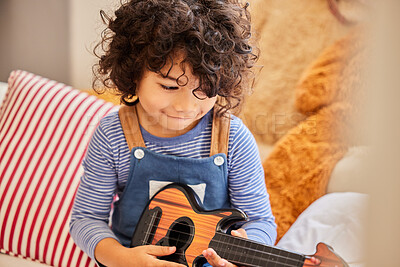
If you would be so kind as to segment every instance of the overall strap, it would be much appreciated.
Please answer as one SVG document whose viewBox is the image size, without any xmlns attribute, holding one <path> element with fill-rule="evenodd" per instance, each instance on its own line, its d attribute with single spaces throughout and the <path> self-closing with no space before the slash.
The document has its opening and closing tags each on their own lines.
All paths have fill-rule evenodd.
<svg viewBox="0 0 400 267">
<path fill-rule="evenodd" d="M 141 133 L 136 109 L 136 105 L 134 106 L 128 106 L 124 105 L 120 107 L 119 112 L 119 116 L 121 124 L 129 149 L 129 151 L 131 151 L 133 147 L 139 146 L 141 147 L 145 147 L 145 144 Z"/>
<path fill-rule="evenodd" d="M 229 113 L 225 116 L 226 115 L 221 116 L 217 116 L 217 113 L 215 107 L 214 109 L 212 129 L 211 140 L 210 156 L 220 153 L 228 154 L 229 133 L 230 131 L 230 122 L 231 118 Z"/>
<path fill-rule="evenodd" d="M 130 151 L 136 146 L 145 147 L 145 144 L 141 133 L 136 110 L 136 106 L 124 106 L 126 105 L 120 107 L 119 112 L 119 116 L 122 128 Z M 215 109 L 213 118 L 211 139 L 210 156 L 220 153 L 225 153 L 227 156 L 228 150 L 229 137 L 230 125 L 230 116 L 217 116 Z"/>
</svg>

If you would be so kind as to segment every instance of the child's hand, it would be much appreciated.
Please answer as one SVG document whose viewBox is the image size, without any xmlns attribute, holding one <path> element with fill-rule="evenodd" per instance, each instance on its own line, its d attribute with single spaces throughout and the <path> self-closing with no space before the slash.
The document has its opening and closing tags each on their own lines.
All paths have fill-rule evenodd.
<svg viewBox="0 0 400 267">
<path fill-rule="evenodd" d="M 208 250 L 203 251 L 203 256 L 207 259 L 208 263 L 214 267 L 235 267 L 237 266 L 233 264 L 224 259 L 223 259 L 211 248 L 206 249 Z M 245 230 L 241 228 L 240 229 L 232 231 L 231 234 L 234 236 L 240 237 L 247 238 L 247 235 Z"/>
<path fill-rule="evenodd" d="M 143 246 L 139 246 L 134 248 L 128 248 L 130 251 L 128 255 L 130 259 L 125 261 L 122 266 L 146 266 L 157 267 L 155 266 L 164 267 L 183 267 L 185 266 L 174 262 L 171 262 L 157 259 L 157 257 L 162 256 L 166 256 L 172 254 L 176 251 L 176 247 L 170 247 L 151 245 L 147 245 Z"/>
<path fill-rule="evenodd" d="M 110 267 L 126 267 L 147 266 L 151 267 L 155 266 L 164 267 L 183 267 L 185 266 L 178 263 L 160 260 L 156 257 L 170 255 L 177 251 L 175 247 L 158 246 L 154 245 L 148 245 L 140 246 L 132 248 L 127 248 L 118 243 L 119 242 L 112 238 L 105 238 L 99 242 L 95 250 L 95 256 L 98 261 L 104 265 Z"/>
</svg>

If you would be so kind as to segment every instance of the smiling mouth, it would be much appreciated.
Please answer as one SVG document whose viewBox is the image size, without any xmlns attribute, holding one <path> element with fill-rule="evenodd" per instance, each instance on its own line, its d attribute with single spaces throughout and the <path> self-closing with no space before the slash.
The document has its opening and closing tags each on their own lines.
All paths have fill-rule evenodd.
<svg viewBox="0 0 400 267">
<path fill-rule="evenodd" d="M 190 117 L 178 117 L 167 115 L 169 117 L 174 119 L 183 120 L 190 120 L 194 118 Z"/>
</svg>

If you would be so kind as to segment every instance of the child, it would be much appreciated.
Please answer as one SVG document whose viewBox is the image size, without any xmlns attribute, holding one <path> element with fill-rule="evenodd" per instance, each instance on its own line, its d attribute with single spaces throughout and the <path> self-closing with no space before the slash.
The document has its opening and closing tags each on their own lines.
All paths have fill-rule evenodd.
<svg viewBox="0 0 400 267">
<path fill-rule="evenodd" d="M 232 231 L 232 235 L 249 238 L 272 246 L 276 238 L 276 228 L 264 182 L 264 176 L 255 140 L 249 131 L 237 117 L 230 115 L 229 111 L 239 106 L 250 85 L 251 68 L 257 59 L 250 43 L 250 20 L 247 5 L 243 6 L 236 0 L 131 0 L 124 4 L 116 11 L 113 20 L 102 14 L 109 24 L 98 47 L 104 50 L 97 68 L 97 79 L 109 88 L 115 88 L 120 92 L 123 105 L 118 112 L 112 113 L 102 119 L 90 142 L 83 164 L 84 170 L 72 213 L 70 232 L 75 241 L 90 257 L 107 266 L 182 266 L 176 263 L 164 261 L 156 258 L 174 253 L 175 248 L 148 245 L 129 248 L 131 238 L 137 222 L 149 199 L 163 186 L 172 182 L 186 183 L 193 188 L 205 209 L 238 208 L 246 212 L 250 219 L 236 231 Z M 212 266 L 233 266 L 209 248 L 202 253 Z M 111 230 L 108 223 L 115 194 L 119 198 L 114 204 Z"/>
</svg>

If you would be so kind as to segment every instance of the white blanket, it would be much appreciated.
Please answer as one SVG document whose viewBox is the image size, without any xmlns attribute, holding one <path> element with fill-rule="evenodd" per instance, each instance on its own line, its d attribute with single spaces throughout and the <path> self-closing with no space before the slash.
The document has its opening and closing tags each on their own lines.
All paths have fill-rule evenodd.
<svg viewBox="0 0 400 267">
<path fill-rule="evenodd" d="M 337 192 L 325 195 L 310 205 L 297 219 L 288 231 L 282 238 L 276 246 L 307 255 L 314 254 L 317 243 L 323 242 L 331 246 L 337 254 L 341 256 L 351 267 L 362 266 L 365 261 L 363 253 L 363 248 L 365 233 L 366 212 L 368 197 L 366 194 L 351 192 Z"/>
</svg>

